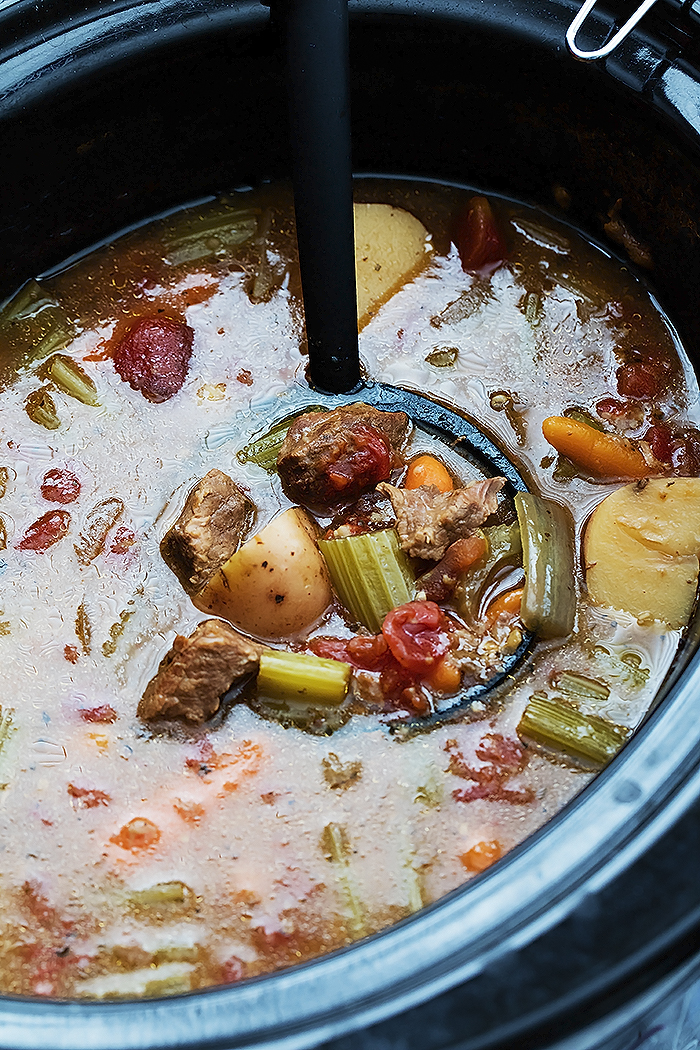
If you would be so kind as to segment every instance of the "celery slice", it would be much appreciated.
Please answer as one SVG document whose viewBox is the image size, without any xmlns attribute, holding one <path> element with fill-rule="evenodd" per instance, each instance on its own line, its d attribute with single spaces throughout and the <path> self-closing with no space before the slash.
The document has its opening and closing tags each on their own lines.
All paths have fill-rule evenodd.
<svg viewBox="0 0 700 1050">
<path fill-rule="evenodd" d="M 45 357 L 51 353 L 65 348 L 75 337 L 75 328 L 58 301 L 44 290 L 36 280 L 30 280 L 19 291 L 0 311 L 0 383 L 6 382 L 18 368 Z"/>
<path fill-rule="evenodd" d="M 557 690 L 574 701 L 580 700 L 604 702 L 610 697 L 610 688 L 602 682 L 577 673 L 565 670 L 556 675 L 554 682 Z"/>
<path fill-rule="evenodd" d="M 97 397 L 96 387 L 93 381 L 79 364 L 66 354 L 55 354 L 43 365 L 40 371 L 42 378 L 51 380 L 63 392 L 87 405 L 98 407 L 100 403 Z"/>
<path fill-rule="evenodd" d="M 400 548 L 395 530 L 391 529 L 378 532 L 329 540 L 319 541 L 319 547 L 327 563 L 333 585 L 341 601 L 356 620 L 375 633 L 380 632 L 385 617 L 391 610 L 412 600 L 414 592 L 414 581 L 406 556 Z"/>
<path fill-rule="evenodd" d="M 351 671 L 350 665 L 339 661 L 324 659 L 305 653 L 297 653 L 270 649 L 264 651 L 261 657 L 257 683 L 258 695 L 274 701 L 278 701 L 335 707 L 343 703 L 349 687 Z"/>
<path fill-rule="evenodd" d="M 527 628 L 543 638 L 564 637 L 571 633 L 575 621 L 576 601 L 574 582 L 574 540 L 571 516 L 561 505 L 526 492 L 518 492 L 514 500 L 521 532 L 525 586 L 521 609 L 521 619 Z"/>
<path fill-rule="evenodd" d="M 585 715 L 572 705 L 562 701 L 548 699 L 542 696 L 532 695 L 516 730 L 520 736 L 528 737 L 537 742 L 574 758 L 584 759 L 601 766 L 607 763 L 622 747 L 631 731 L 593 715 Z"/>
<path fill-rule="evenodd" d="M 309 405 L 274 425 L 270 430 L 260 437 L 253 440 L 236 453 L 238 461 L 244 464 L 251 462 L 270 472 L 275 472 L 278 454 L 293 421 L 301 416 L 311 412 L 325 411 L 324 406 L 314 405 Z"/>
<path fill-rule="evenodd" d="M 168 222 L 163 236 L 164 258 L 168 264 L 175 266 L 214 256 L 219 256 L 251 239 L 257 233 L 259 209 L 234 207 L 221 200 L 208 208 L 184 211 Z"/>
<path fill-rule="evenodd" d="M 350 867 L 349 857 L 353 851 L 344 827 L 336 823 L 329 823 L 324 829 L 321 844 L 323 850 L 329 860 L 335 865 L 338 875 L 338 880 L 342 888 L 353 933 L 357 937 L 362 936 L 366 931 L 366 926 L 364 910 Z"/>
</svg>

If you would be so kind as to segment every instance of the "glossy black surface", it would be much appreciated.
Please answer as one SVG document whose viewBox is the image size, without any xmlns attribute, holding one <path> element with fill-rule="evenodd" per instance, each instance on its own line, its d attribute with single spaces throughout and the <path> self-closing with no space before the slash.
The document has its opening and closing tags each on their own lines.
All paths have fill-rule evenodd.
<svg viewBox="0 0 700 1050">
<path fill-rule="evenodd" d="M 389 931 L 324 960 L 236 986 L 161 1001 L 95 1004 L 0 1000 L 0 1048 L 305 1048 L 323 1044 L 336 1050 L 469 1050 L 544 1046 L 570 1037 L 569 1047 L 589 1047 L 618 1032 L 694 969 L 700 949 L 699 813 L 700 776 L 699 664 L 695 623 L 658 709 L 623 752 L 580 798 L 491 872 Z M 576 5 L 565 0 L 360 0 L 350 5 L 354 170 L 420 175 L 474 185 L 540 205 L 602 240 L 609 210 L 621 199 L 621 216 L 653 253 L 652 284 L 696 361 L 700 355 L 700 193 L 700 62 L 689 12 L 669 23 L 672 6 L 663 2 L 608 64 L 578 65 L 566 54 L 562 40 Z M 266 9 L 257 3 L 180 0 L 32 3 L 21 0 L 0 12 L 0 298 L 23 281 L 126 227 L 183 202 L 290 171 L 282 56 Z M 605 34 L 615 21 L 605 10 L 591 22 L 591 34 Z M 555 187 L 564 187 L 572 204 L 564 215 L 557 210 Z"/>
</svg>

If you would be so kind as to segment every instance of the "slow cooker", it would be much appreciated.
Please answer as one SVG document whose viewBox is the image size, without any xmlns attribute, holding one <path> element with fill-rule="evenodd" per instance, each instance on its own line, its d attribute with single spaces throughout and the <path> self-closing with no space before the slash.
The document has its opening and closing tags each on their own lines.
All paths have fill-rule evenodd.
<svg viewBox="0 0 700 1050">
<path fill-rule="evenodd" d="M 697 615 L 653 713 L 623 752 L 572 804 L 493 869 L 411 918 L 342 952 L 250 982 L 159 1000 L 83 1003 L 0 998 L 0 1046 L 12 1050 L 143 1050 L 147 1048 L 387 1050 L 485 1050 L 489 1048 L 630 1048 L 641 1025 L 700 973 L 700 626 Z M 605 244 L 604 226 L 614 205 L 653 253 L 652 287 L 695 361 L 700 362 L 700 5 L 661 0 L 609 57 L 578 64 L 566 48 L 565 35 L 578 6 L 565 0 L 350 0 L 354 172 L 409 176 L 472 186 L 537 205 Z M 0 3 L 0 302 L 30 276 L 45 273 L 147 218 L 230 187 L 289 176 L 289 147 L 279 26 L 282 0 L 270 8 L 252 0 L 13 0 Z M 580 47 L 595 51 L 630 14 L 597 7 L 577 35 Z"/>
</svg>

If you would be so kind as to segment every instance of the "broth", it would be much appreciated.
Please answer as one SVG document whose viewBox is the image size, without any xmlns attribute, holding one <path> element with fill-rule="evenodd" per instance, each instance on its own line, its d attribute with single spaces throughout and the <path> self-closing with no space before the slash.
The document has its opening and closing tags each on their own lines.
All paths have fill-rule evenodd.
<svg viewBox="0 0 700 1050">
<path fill-rule="evenodd" d="M 202 725 L 147 723 L 137 717 L 139 701 L 176 635 L 190 635 L 204 618 L 161 556 L 160 544 L 196 481 L 217 467 L 249 493 L 257 508 L 256 531 L 292 505 L 278 478 L 242 453 L 276 419 L 320 400 L 307 386 L 290 193 L 282 186 L 243 191 L 151 223 L 29 288 L 33 300 L 17 330 L 8 328 L 2 432 L 5 489 L 0 506 L 6 541 L 0 643 L 5 683 L 0 730 L 3 934 L 0 943 L 0 990 L 35 996 L 93 997 L 172 994 L 242 979 L 316 957 L 390 925 L 460 886 L 530 835 L 586 785 L 596 768 L 517 735 L 532 696 L 558 700 L 622 730 L 637 727 L 652 703 L 682 639 L 682 629 L 593 603 L 586 595 L 579 561 L 584 525 L 605 496 L 624 482 L 590 481 L 543 438 L 542 421 L 566 412 L 611 431 L 620 403 L 633 418 L 624 432 L 634 440 L 661 425 L 676 428 L 684 461 L 663 476 L 692 473 L 698 386 L 672 328 L 627 267 L 540 213 L 502 200 L 494 205 L 509 245 L 506 262 L 487 275 L 466 272 L 451 240 L 455 218 L 472 194 L 447 187 L 365 179 L 357 185 L 357 199 L 404 208 L 422 221 L 429 235 L 429 259 L 373 315 L 360 334 L 360 352 L 369 376 L 419 390 L 457 406 L 492 434 L 542 495 L 568 507 L 575 524 L 578 617 L 571 636 L 538 642 L 505 688 L 477 700 L 455 719 L 423 731 L 399 704 L 384 711 L 359 703 L 333 732 L 306 732 L 244 694 Z M 155 404 L 121 380 L 112 355 L 139 318 L 161 316 L 185 321 L 194 331 L 193 355 L 180 391 Z M 405 457 L 435 453 L 462 485 L 472 474 L 461 453 L 415 427 Z M 663 380 L 654 396 L 620 396 L 620 369 L 641 361 L 662 362 Z M 76 399 L 46 366 L 56 351 L 77 362 L 96 388 L 94 405 Z M 291 642 L 297 650 L 319 636 L 349 637 L 355 632 L 337 605 Z M 64 341 L 31 359 L 59 315 Z M 58 538 L 44 549 L 31 529 L 45 517 Z M 449 709 L 450 697 L 430 701 Z"/>
</svg>

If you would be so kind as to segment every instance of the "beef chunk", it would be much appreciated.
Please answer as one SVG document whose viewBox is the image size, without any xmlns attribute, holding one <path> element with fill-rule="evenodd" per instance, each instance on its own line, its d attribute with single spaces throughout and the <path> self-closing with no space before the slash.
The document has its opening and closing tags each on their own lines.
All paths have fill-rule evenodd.
<svg viewBox="0 0 700 1050">
<path fill-rule="evenodd" d="M 421 486 L 410 490 L 397 488 L 384 482 L 377 487 L 388 494 L 394 508 L 401 547 L 411 556 L 438 561 L 442 558 L 449 546 L 457 540 L 467 536 L 482 524 L 497 509 L 497 494 L 505 483 L 505 479 L 499 477 L 472 482 L 461 488 L 442 494 L 435 485 Z"/>
<path fill-rule="evenodd" d="M 389 477 L 392 467 L 400 462 L 399 453 L 406 439 L 410 421 L 404 412 L 384 412 L 360 402 L 325 412 L 311 412 L 297 418 L 291 425 L 278 455 L 277 466 L 285 491 L 290 498 L 306 506 L 321 508 L 349 502 L 375 487 L 377 482 Z"/>
<path fill-rule="evenodd" d="M 236 551 L 252 522 L 255 506 L 229 476 L 214 468 L 191 491 L 181 515 L 162 540 L 160 548 L 164 560 L 176 575 L 187 592 L 191 594 L 199 592 L 207 582 Z"/>
<path fill-rule="evenodd" d="M 182 720 L 189 723 L 202 724 L 218 710 L 221 698 L 237 679 L 257 670 L 263 647 L 241 635 L 228 624 L 219 620 L 211 619 L 201 622 L 190 637 L 177 635 L 171 649 L 162 660 L 155 676 L 149 683 L 138 705 L 138 716 L 145 720 Z"/>
</svg>

